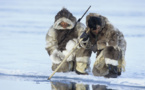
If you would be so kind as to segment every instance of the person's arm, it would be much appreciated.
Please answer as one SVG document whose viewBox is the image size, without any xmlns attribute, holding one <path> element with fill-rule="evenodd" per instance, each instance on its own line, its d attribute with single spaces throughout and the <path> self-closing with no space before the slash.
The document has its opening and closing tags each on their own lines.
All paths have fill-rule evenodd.
<svg viewBox="0 0 145 90">
<path fill-rule="evenodd" d="M 58 42 L 56 38 L 56 34 L 55 30 L 51 27 L 48 32 L 46 36 L 46 47 L 45 48 L 50 56 L 51 59 L 53 63 L 58 64 L 61 62 L 64 57 L 63 53 L 59 50 L 58 49 L 58 43 L 57 45 Z"/>
</svg>

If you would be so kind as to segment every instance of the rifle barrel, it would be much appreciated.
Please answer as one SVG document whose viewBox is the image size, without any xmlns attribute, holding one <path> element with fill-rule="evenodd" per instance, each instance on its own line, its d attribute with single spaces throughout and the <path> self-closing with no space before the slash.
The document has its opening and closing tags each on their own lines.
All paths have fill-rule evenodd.
<svg viewBox="0 0 145 90">
<path fill-rule="evenodd" d="M 89 7 L 83 15 L 79 20 L 81 20 L 91 7 L 91 4 Z"/>
</svg>

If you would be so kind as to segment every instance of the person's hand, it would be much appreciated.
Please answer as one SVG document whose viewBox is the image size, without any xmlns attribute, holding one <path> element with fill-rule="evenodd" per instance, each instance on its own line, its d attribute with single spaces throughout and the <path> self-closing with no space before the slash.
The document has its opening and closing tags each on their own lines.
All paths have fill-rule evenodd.
<svg viewBox="0 0 145 90">
<path fill-rule="evenodd" d="M 68 63 L 70 61 L 73 61 L 75 57 L 75 53 L 71 53 L 71 54 L 67 59 Z M 70 52 L 71 51 L 65 50 L 64 49 L 63 53 L 65 56 L 66 57 Z"/>
<path fill-rule="evenodd" d="M 82 40 L 84 41 L 88 40 L 89 36 L 88 32 L 87 34 L 86 31 L 79 37 L 84 39 Z"/>
<path fill-rule="evenodd" d="M 61 63 L 61 62 L 64 58 L 65 57 L 62 52 L 56 49 L 57 50 L 54 50 L 50 57 L 53 63 L 57 64 Z"/>
</svg>

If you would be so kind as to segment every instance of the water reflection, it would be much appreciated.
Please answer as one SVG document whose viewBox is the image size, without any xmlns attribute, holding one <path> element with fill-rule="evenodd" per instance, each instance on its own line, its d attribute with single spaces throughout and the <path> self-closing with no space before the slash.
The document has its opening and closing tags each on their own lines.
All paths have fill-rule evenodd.
<svg viewBox="0 0 145 90">
<path fill-rule="evenodd" d="M 51 82 L 51 90 L 113 90 L 111 89 L 107 89 L 107 86 L 105 85 L 98 85 L 100 84 L 95 85 L 91 85 L 80 83 L 69 82 L 63 81 L 58 81 L 60 82 L 56 81 L 52 81 L 54 82 Z"/>
<path fill-rule="evenodd" d="M 98 85 L 100 84 L 96 85 L 92 85 L 92 90 L 113 90 L 111 89 L 107 89 L 107 86 L 103 85 Z"/>
</svg>

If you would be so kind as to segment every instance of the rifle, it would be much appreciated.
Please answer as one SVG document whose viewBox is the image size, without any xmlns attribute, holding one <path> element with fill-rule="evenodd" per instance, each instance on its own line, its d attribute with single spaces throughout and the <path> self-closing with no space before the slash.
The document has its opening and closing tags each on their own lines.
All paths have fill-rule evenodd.
<svg viewBox="0 0 145 90">
<path fill-rule="evenodd" d="M 79 18 L 72 29 L 65 33 L 65 34 L 60 41 L 59 43 L 58 41 L 58 45 L 62 43 L 67 36 L 74 30 L 78 22 L 82 21 L 81 20 L 91 7 L 90 5 L 89 7 L 86 11 L 81 18 Z"/>
</svg>

